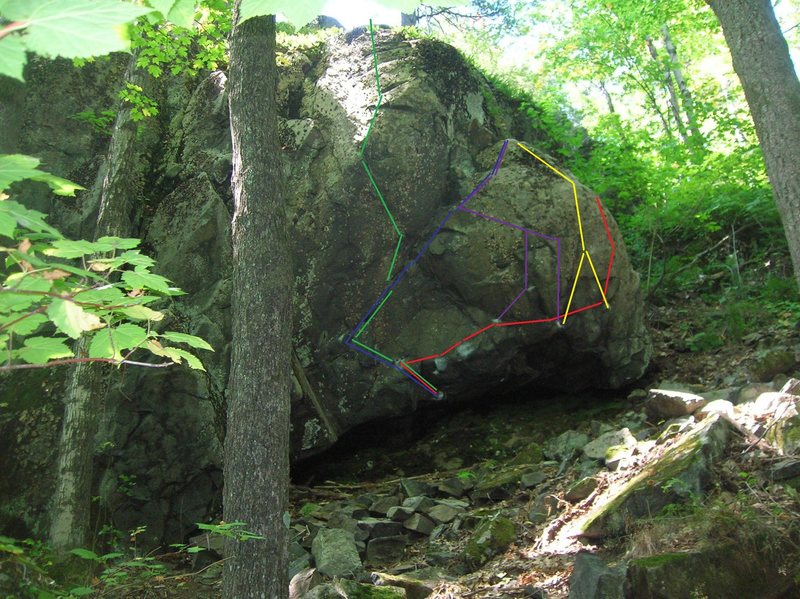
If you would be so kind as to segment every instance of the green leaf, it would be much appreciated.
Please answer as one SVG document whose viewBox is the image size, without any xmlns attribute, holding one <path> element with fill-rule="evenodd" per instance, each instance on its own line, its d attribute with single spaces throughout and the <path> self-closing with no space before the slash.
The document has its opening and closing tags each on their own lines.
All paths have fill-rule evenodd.
<svg viewBox="0 0 800 599">
<path fill-rule="evenodd" d="M 78 339 L 83 332 L 94 330 L 104 327 L 106 325 L 97 316 L 91 313 L 87 312 L 81 307 L 70 301 L 59 299 L 54 299 L 47 310 L 47 314 L 59 330 L 74 339 Z"/>
<path fill-rule="evenodd" d="M 51 337 L 43 337 L 39 336 L 25 339 L 23 347 L 14 351 L 13 355 L 28 363 L 38 365 L 44 365 L 49 361 L 55 359 L 72 357 L 74 354 L 65 343 L 66 339 Z"/>
<path fill-rule="evenodd" d="M 17 154 L 10 154 L 8 155 L 0 155 L 0 190 L 4 190 L 8 188 L 11 183 L 38 175 L 41 172 L 36 169 L 40 163 L 39 159 L 29 156 Z"/>
<path fill-rule="evenodd" d="M 26 207 L 14 201 L 7 200 L 0 202 L 0 215 L 4 215 L 3 221 L 4 225 L 4 230 L 8 231 L 12 219 L 16 226 L 22 227 L 38 233 L 46 232 L 55 237 L 60 238 L 61 234 L 45 222 L 46 215 L 40 212 L 26 208 Z M 2 179 L 2 165 L 0 164 L 0 179 Z M 2 162 L 2 157 L 0 157 L 0 163 Z M 7 236 L 12 237 L 13 233 Z"/>
<path fill-rule="evenodd" d="M 162 337 L 171 341 L 185 343 L 191 347 L 198 349 L 203 349 L 211 351 L 214 351 L 212 347 L 204 340 L 196 336 L 177 332 L 168 331 L 160 335 Z"/>
<path fill-rule="evenodd" d="M 0 75 L 5 75 L 23 81 L 23 70 L 27 60 L 25 48 L 20 36 L 16 34 L 12 34 L 0 39 Z"/>
<path fill-rule="evenodd" d="M 82 257 L 88 254 L 94 254 L 100 251 L 95 243 L 85 240 L 75 240 L 61 239 L 52 243 L 50 248 L 46 249 L 42 252 L 46 255 L 56 257 L 73 259 Z"/>
<path fill-rule="evenodd" d="M 122 249 L 129 250 L 138 247 L 142 240 L 135 238 L 124 238 L 109 236 L 104 236 L 97 239 L 96 243 L 108 247 L 108 250 L 103 250 L 105 251 Z"/>
<path fill-rule="evenodd" d="M 13 21 L 25 21 L 29 23 L 25 31 L 24 42 L 28 50 L 47 56 L 62 56 L 68 58 L 86 58 L 116 51 L 127 51 L 130 45 L 125 24 L 131 22 L 140 16 L 149 13 L 152 9 L 136 6 L 130 3 L 116 0 L 8 0 L 3 6 L 3 16 Z"/>
<path fill-rule="evenodd" d="M 164 315 L 163 313 L 149 308 L 145 306 L 137 305 L 130 307 L 121 309 L 118 311 L 131 319 L 136 320 L 159 321 L 163 319 Z"/>
<path fill-rule="evenodd" d="M 14 232 L 17 223 L 16 218 L 12 217 L 10 213 L 2 209 L 3 204 L 0 204 L 0 235 L 10 238 L 14 238 Z"/>
<path fill-rule="evenodd" d="M 93 551 L 81 548 L 75 548 L 70 551 L 70 553 L 79 557 L 83 559 L 92 560 L 98 560 L 99 556 Z"/>
<path fill-rule="evenodd" d="M 74 297 L 75 300 L 89 304 L 97 304 L 116 305 L 126 303 L 126 296 L 117 288 L 110 285 L 105 285 L 101 287 L 77 293 Z"/>
<path fill-rule="evenodd" d="M 19 276 L 25 273 L 16 273 L 7 278 L 4 287 L 0 288 L 0 311 L 21 311 L 32 305 L 41 301 L 46 298 L 45 293 L 49 292 L 52 287 L 53 282 L 34 276 Z M 29 294 L 15 293 L 15 291 L 23 291 L 34 292 L 37 294 Z"/>
<path fill-rule="evenodd" d="M 15 334 L 23 336 L 28 335 L 33 332 L 46 322 L 48 322 L 48 318 L 44 314 L 38 313 L 33 313 L 33 314 L 8 327 L 3 329 L 4 332 L 11 332 Z M 10 322 L 19 316 L 15 314 L 14 318 L 9 318 L 8 321 Z M 0 322 L 0 326 L 4 323 Z"/>
<path fill-rule="evenodd" d="M 147 272 L 139 266 L 133 271 L 127 271 L 122 274 L 122 280 L 133 289 L 150 289 L 164 293 L 169 294 L 170 290 L 169 280 L 162 276 Z"/>
<path fill-rule="evenodd" d="M 95 335 L 92 339 L 89 350 L 89 357 L 96 358 L 110 358 L 121 361 L 122 357 L 121 351 L 134 348 L 144 343 L 148 337 L 148 332 L 143 328 L 133 324 L 128 323 L 124 323 L 115 328 L 110 328 Z"/>
<path fill-rule="evenodd" d="M 169 13 L 173 6 L 176 2 L 176 0 L 147 0 L 145 3 L 161 14 L 162 18 L 166 19 Z"/>
<path fill-rule="evenodd" d="M 171 22 L 177 26 L 189 29 L 193 27 L 195 10 L 195 0 L 178 0 L 169 12 L 167 20 Z"/>
<path fill-rule="evenodd" d="M 90 595 L 94 593 L 93 589 L 89 587 L 75 587 L 69 591 L 70 595 L 73 595 L 78 597 L 82 596 L 86 596 Z"/>
<path fill-rule="evenodd" d="M 76 191 L 84 190 L 85 188 L 66 179 L 61 178 L 46 172 L 42 171 L 35 176 L 29 177 L 33 180 L 45 183 L 49 185 L 54 194 L 61 196 L 65 196 L 70 197 L 74 196 Z"/>
<path fill-rule="evenodd" d="M 205 371 L 204 367 L 198 358 L 189 352 L 176 347 L 164 347 L 159 344 L 150 342 L 147 347 L 150 351 L 156 355 L 166 357 L 170 359 L 177 364 L 181 364 L 183 359 L 185 359 L 190 368 L 198 370 Z"/>
<path fill-rule="evenodd" d="M 40 162 L 37 158 L 18 154 L 0 155 L 0 191 L 7 189 L 11 183 L 25 179 L 31 179 L 42 182 L 47 183 L 57 195 L 74 195 L 74 191 L 83 188 L 67 180 L 37 169 Z"/>
</svg>

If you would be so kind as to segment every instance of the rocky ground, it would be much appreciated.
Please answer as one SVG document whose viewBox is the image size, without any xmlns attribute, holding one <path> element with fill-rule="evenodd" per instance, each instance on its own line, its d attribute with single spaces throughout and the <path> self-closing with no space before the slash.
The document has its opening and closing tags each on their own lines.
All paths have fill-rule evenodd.
<svg viewBox="0 0 800 599">
<path fill-rule="evenodd" d="M 789 325 L 710 351 L 691 351 L 688 340 L 696 335 L 673 307 L 651 311 L 656 356 L 650 380 L 624 392 L 597 397 L 540 394 L 536 397 L 490 398 L 445 416 L 441 411 L 423 411 L 421 417 L 372 427 L 373 432 L 362 431 L 335 453 L 297 467 L 292 492 L 292 598 L 428 597 L 435 599 L 466 597 L 675 598 L 800 597 L 798 529 L 800 474 L 800 386 L 794 353 L 798 333 Z M 190 559 L 184 551 L 162 557 L 171 573 L 149 578 L 147 584 L 106 585 L 96 580 L 101 597 L 219 597 L 222 556 L 219 537 L 201 535 L 192 540 L 205 549 Z"/>
</svg>

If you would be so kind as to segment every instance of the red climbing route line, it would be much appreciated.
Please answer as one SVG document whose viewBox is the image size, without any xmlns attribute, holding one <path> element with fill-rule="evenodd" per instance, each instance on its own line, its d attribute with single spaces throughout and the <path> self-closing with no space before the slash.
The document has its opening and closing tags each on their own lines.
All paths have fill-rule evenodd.
<svg viewBox="0 0 800 599">
<path fill-rule="evenodd" d="M 398 361 L 399 365 L 414 378 L 417 382 L 423 386 L 430 392 L 435 395 L 439 392 L 434 388 L 421 376 L 417 372 L 412 369 L 403 361 Z"/>
<path fill-rule="evenodd" d="M 505 327 L 547 323 L 560 320 L 564 316 L 570 316 L 605 305 L 603 300 L 595 303 L 571 310 L 565 315 L 559 314 L 552 317 L 500 323 L 496 322 L 486 326 L 468 335 L 441 352 L 399 363 L 419 380 L 419 376 L 412 370 L 406 367 L 405 364 L 414 364 L 440 358 L 445 356 L 464 343 L 495 327 Z M 596 201 L 611 248 L 611 252 L 603 293 L 607 293 L 616 249 L 600 199 L 596 196 Z"/>
<path fill-rule="evenodd" d="M 596 200 L 607 236 L 611 246 L 611 254 L 606 278 L 604 288 L 604 293 L 607 293 L 616 248 L 604 212 L 599 196 L 596 196 Z"/>
</svg>

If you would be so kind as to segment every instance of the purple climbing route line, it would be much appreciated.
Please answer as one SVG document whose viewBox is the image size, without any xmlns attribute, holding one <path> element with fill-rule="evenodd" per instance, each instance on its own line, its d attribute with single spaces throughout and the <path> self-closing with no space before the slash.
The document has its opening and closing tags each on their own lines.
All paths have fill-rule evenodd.
<svg viewBox="0 0 800 599">
<path fill-rule="evenodd" d="M 561 307 L 561 237 L 547 235 L 470 208 L 466 206 L 500 171 L 510 140 L 504 140 L 493 167 L 462 201 L 447 212 L 414 258 L 408 261 L 383 290 L 358 322 L 343 339 L 345 345 L 378 362 L 395 370 L 435 397 L 442 397 L 442 393 L 419 373 L 412 369 L 410 365 L 445 356 L 462 344 L 495 327 L 515 326 L 528 324 L 556 322 L 562 318 Z M 358 340 L 359 336 L 364 332 L 412 267 L 418 263 L 447 223 L 458 212 L 464 212 L 522 233 L 524 248 L 523 286 L 519 292 L 493 322 L 473 332 L 441 352 L 414 359 L 392 358 Z M 529 243 L 531 235 L 555 244 L 556 254 L 556 279 L 555 316 L 509 322 L 500 322 L 528 290 L 530 255 Z M 609 263 L 606 284 L 607 288 L 613 262 L 613 242 L 598 198 L 598 206 L 612 246 L 612 255 Z M 603 305 L 603 301 L 568 311 L 570 315 L 579 313 Z"/>
<path fill-rule="evenodd" d="M 347 336 L 345 340 L 347 345 L 358 331 L 360 333 L 366 320 L 372 316 L 388 293 L 392 292 L 412 266 L 416 264 L 428 249 L 435 238 L 450 219 L 459 209 L 483 189 L 486 184 L 498 173 L 510 140 L 504 140 L 497 160 L 493 168 L 476 186 L 462 202 L 450 210 L 429 237 L 417 256 L 407 263 L 404 267 L 395 277 L 390 284 L 386 286 L 373 304 Z"/>
<path fill-rule="evenodd" d="M 508 306 L 500 313 L 496 320 L 500 320 L 522 296 L 527 291 L 528 285 L 528 231 L 523 231 L 524 253 L 524 262 L 523 285 L 521 290 Z"/>
</svg>

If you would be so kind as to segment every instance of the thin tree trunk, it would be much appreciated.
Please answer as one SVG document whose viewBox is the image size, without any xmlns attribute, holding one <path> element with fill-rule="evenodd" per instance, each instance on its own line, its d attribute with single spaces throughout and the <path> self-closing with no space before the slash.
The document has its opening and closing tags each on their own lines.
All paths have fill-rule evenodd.
<svg viewBox="0 0 800 599">
<path fill-rule="evenodd" d="M 608 109 L 610 114 L 615 114 L 616 112 L 614 104 L 611 96 L 606 87 L 604 82 L 602 80 L 598 85 L 606 100 Z"/>
<path fill-rule="evenodd" d="M 271 17 L 256 17 L 234 26 L 230 43 L 229 101 L 233 155 L 232 187 L 234 196 L 233 237 L 232 355 L 225 448 L 224 520 L 245 522 L 248 529 L 264 536 L 263 540 L 227 543 L 222 595 L 232 599 L 287 597 L 288 591 L 288 530 L 283 520 L 288 506 L 292 278 L 282 191 L 275 102 L 277 71 L 275 60 L 275 20 Z M 241 0 L 237 0 L 234 16 L 235 24 Z"/>
<path fill-rule="evenodd" d="M 58 456 L 55 488 L 50 507 L 49 541 L 55 550 L 62 553 L 74 547 L 87 546 L 90 536 L 90 521 L 94 455 L 99 413 L 106 387 L 105 379 L 108 370 L 97 364 L 81 363 L 74 366 L 68 375 Z M 100 198 L 94 237 L 107 235 L 128 236 L 132 234 L 133 199 L 140 190 L 135 173 L 139 170 L 148 153 L 142 146 L 136 124 L 130 119 L 130 111 L 122 106 L 118 112 L 106 161 L 105 175 L 94 187 Z M 137 52 L 130 59 L 125 80 L 147 88 L 148 77 L 136 66 Z M 85 339 L 78 339 L 73 350 L 77 356 L 84 356 L 89 351 Z"/>
<path fill-rule="evenodd" d="M 664 83 L 669 95 L 669 102 L 672 113 L 676 123 L 677 128 L 684 142 L 688 140 L 686 129 L 681 114 L 680 107 L 676 90 L 672 80 L 672 74 L 669 67 L 665 65 L 664 70 Z M 652 58 L 658 66 L 662 65 L 652 39 L 649 35 L 646 39 L 647 47 Z"/>
<path fill-rule="evenodd" d="M 666 50 L 669 57 L 672 74 L 680 92 L 682 101 L 682 106 L 693 138 L 698 144 L 702 144 L 703 140 L 698 125 L 692 96 L 684 78 L 682 70 L 677 54 L 677 50 L 670 35 L 668 26 L 664 25 L 661 29 Z"/>
<path fill-rule="evenodd" d="M 782 219 L 792 259 L 796 279 L 800 285 L 800 85 L 789 52 L 788 46 L 775 16 L 770 0 L 708 0 L 720 23 L 732 56 L 734 68 L 741 81 L 764 156 L 768 174 Z"/>
</svg>

